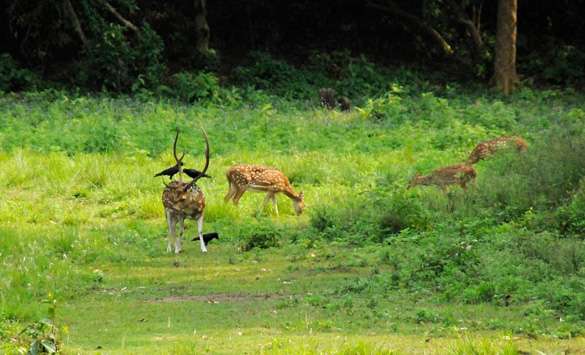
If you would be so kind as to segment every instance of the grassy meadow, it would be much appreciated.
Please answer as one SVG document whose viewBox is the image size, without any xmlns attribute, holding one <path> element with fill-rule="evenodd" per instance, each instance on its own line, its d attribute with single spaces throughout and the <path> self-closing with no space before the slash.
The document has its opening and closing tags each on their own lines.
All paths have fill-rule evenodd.
<svg viewBox="0 0 585 355">
<path fill-rule="evenodd" d="M 147 353 L 376 354 L 437 353 L 467 354 L 576 353 L 584 350 L 585 300 L 585 112 L 582 94 L 569 91 L 523 89 L 507 99 L 480 89 L 470 91 L 457 86 L 401 81 L 390 76 L 367 96 L 352 96 L 357 106 L 348 113 L 321 109 L 315 96 L 287 97 L 260 90 L 224 91 L 194 105 L 151 97 L 117 98 L 55 92 L 0 94 L 0 353 L 21 353 L 35 344 L 57 344 L 64 353 L 129 354 Z M 180 128 L 179 151 L 186 152 L 186 165 L 201 169 L 204 159 L 200 124 L 208 131 L 211 148 L 210 179 L 199 181 L 207 199 L 204 231 L 218 231 L 221 239 L 210 244 L 208 254 L 201 254 L 197 243 L 188 242 L 197 231 L 194 222 L 187 222 L 184 252 L 177 256 L 166 254 L 166 226 L 160 201 L 164 180 L 152 176 L 173 163 L 171 148 L 174 129 Z M 276 166 L 287 174 L 296 190 L 305 192 L 306 211 L 298 218 L 286 196 L 278 196 L 280 216 L 275 216 L 270 206 L 259 211 L 264 195 L 246 192 L 238 207 L 222 202 L 227 189 L 225 170 L 234 163 L 252 163 Z M 508 150 L 477 164 L 477 184 L 466 193 L 457 187 L 444 194 L 434 187 L 406 188 L 415 172 L 428 173 L 437 167 L 462 162 L 478 142 L 505 134 L 522 135 L 530 145 L 523 155 Z M 316 94 L 316 86 L 303 89 Z"/>
</svg>

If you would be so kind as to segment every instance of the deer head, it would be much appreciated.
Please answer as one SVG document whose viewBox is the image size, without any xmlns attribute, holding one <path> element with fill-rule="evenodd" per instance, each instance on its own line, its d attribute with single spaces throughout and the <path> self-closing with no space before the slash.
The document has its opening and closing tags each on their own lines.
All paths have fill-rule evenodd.
<svg viewBox="0 0 585 355">
<path fill-rule="evenodd" d="M 407 189 L 410 189 L 416 186 L 422 182 L 422 178 L 425 176 L 423 176 L 418 172 L 417 171 L 410 181 L 408 185 Z"/>
<path fill-rule="evenodd" d="M 304 193 L 302 192 L 300 192 L 297 197 L 293 199 L 293 205 L 296 215 L 301 215 L 305 207 L 304 198 Z"/>
</svg>

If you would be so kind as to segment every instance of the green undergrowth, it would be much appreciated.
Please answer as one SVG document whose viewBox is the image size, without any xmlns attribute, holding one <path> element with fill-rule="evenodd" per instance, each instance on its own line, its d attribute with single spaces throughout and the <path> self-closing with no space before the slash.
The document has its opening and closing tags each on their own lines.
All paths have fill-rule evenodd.
<svg viewBox="0 0 585 355">
<path fill-rule="evenodd" d="M 198 326 L 216 339 L 261 328 L 258 337 L 235 343 L 271 353 L 379 353 L 408 352 L 408 348 L 387 346 L 377 339 L 351 338 L 349 342 L 338 342 L 329 350 L 320 347 L 324 338 L 381 329 L 388 333 L 452 336 L 454 329 L 564 338 L 581 335 L 585 319 L 585 179 L 584 113 L 581 96 L 571 92 L 522 90 L 510 98 L 443 85 L 418 85 L 399 79 L 365 98 L 349 113 L 323 110 L 308 96 L 276 97 L 281 88 L 247 89 L 231 102 L 212 101 L 192 106 L 164 100 L 79 96 L 56 91 L 0 95 L 0 335 L 1 350 L 12 351 L 33 339 L 47 339 L 47 301 L 56 298 L 60 344 L 84 352 L 100 346 L 130 352 L 144 344 L 169 353 L 188 353 L 191 341 L 205 347 L 202 337 L 188 338 Z M 199 182 L 207 197 L 205 231 L 219 231 L 221 240 L 212 242 L 209 255 L 202 256 L 190 240 L 195 234 L 195 224 L 187 223 L 186 252 L 178 258 L 165 254 L 165 226 L 160 199 L 164 180 L 152 175 L 174 163 L 170 149 L 175 128 L 182 130 L 178 150 L 187 152 L 186 165 L 199 169 L 203 164 L 203 142 L 199 126 L 208 131 L 211 147 L 210 178 Z M 302 217 L 295 216 L 290 201 L 279 195 L 280 216 L 275 216 L 270 205 L 262 209 L 263 194 L 246 193 L 238 207 L 222 202 L 227 189 L 225 170 L 234 163 L 252 163 L 276 166 L 284 171 L 297 191 L 304 191 L 307 207 Z M 438 167 L 463 162 L 477 142 L 504 134 L 522 135 L 529 143 L 529 150 L 521 155 L 508 149 L 476 165 L 478 180 L 466 193 L 455 187 L 445 194 L 432 187 L 406 188 L 415 171 L 425 174 Z M 453 344 L 452 353 L 518 353 L 516 346 L 476 341 Z M 181 314 L 177 349 L 155 347 L 172 334 L 169 314 Z M 301 345 L 287 338 L 316 331 L 316 344 Z M 210 319 L 196 326 L 189 312 L 203 313 Z M 234 352 L 236 348 L 207 342 L 210 349 Z M 240 312 L 244 315 L 227 323 L 223 317 Z M 92 329 L 105 322 L 104 330 L 91 336 Z M 125 326 L 137 334 L 119 333 Z M 23 333 L 27 324 L 38 324 Z M 264 320 L 276 314 L 272 324 Z"/>
</svg>

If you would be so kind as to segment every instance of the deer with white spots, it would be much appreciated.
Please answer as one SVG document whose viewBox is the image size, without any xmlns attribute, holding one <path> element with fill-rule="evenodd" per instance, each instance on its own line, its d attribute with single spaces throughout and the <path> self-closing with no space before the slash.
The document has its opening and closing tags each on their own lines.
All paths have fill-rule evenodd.
<svg viewBox="0 0 585 355">
<path fill-rule="evenodd" d="M 282 193 L 291 199 L 296 214 L 299 215 L 304 211 L 304 196 L 303 191 L 297 194 L 293 189 L 288 179 L 281 171 L 274 168 L 256 165 L 236 165 L 227 170 L 226 176 L 229 184 L 229 190 L 225 197 L 225 202 L 232 200 L 236 206 L 241 198 L 246 191 L 259 192 L 266 192 L 266 196 L 263 204 L 263 208 L 271 199 L 276 213 L 278 216 L 278 210 L 276 198 L 276 193 Z"/>
<path fill-rule="evenodd" d="M 167 252 L 173 252 L 173 245 L 175 254 L 181 253 L 181 241 L 184 231 L 184 219 L 191 218 L 197 221 L 198 236 L 199 238 L 202 252 L 207 252 L 206 244 L 202 233 L 205 204 L 205 195 L 196 183 L 199 178 L 204 177 L 209 165 L 210 160 L 209 155 L 209 144 L 206 132 L 202 129 L 206 144 L 205 153 L 205 165 L 202 171 L 189 182 L 182 182 L 182 170 L 179 171 L 179 180 L 174 180 L 169 183 L 164 190 L 162 196 L 162 201 L 168 225 L 168 237 Z M 177 162 L 177 166 L 181 167 L 180 161 L 177 159 L 176 148 L 177 134 L 173 148 L 173 153 Z M 176 235 L 176 229 L 177 223 L 179 226 L 179 236 Z"/>
<path fill-rule="evenodd" d="M 460 186 L 465 190 L 468 182 L 474 182 L 477 174 L 474 167 L 463 164 L 458 164 L 437 169 L 431 172 L 429 175 L 423 176 L 418 173 L 411 179 L 408 187 L 409 189 L 418 185 L 434 185 L 440 188 L 443 192 L 447 191 L 448 186 L 456 184 Z"/>
<path fill-rule="evenodd" d="M 467 160 L 468 165 L 474 164 L 494 154 L 498 151 L 503 149 L 513 147 L 519 152 L 523 152 L 527 150 L 528 146 L 526 142 L 523 138 L 516 136 L 503 136 L 491 140 L 482 142 L 477 145 L 473 150 Z"/>
</svg>

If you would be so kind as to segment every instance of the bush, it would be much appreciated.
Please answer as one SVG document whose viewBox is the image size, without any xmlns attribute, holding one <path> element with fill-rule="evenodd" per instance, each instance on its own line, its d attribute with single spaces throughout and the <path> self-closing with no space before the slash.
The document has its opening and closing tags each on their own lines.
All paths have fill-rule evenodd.
<svg viewBox="0 0 585 355">
<path fill-rule="evenodd" d="M 282 243 L 282 238 L 286 233 L 279 227 L 265 220 L 256 223 L 250 224 L 242 231 L 240 231 L 240 249 L 243 251 L 249 251 L 256 248 L 263 249 L 274 247 L 278 247 Z"/>
<path fill-rule="evenodd" d="M 362 118 L 380 122 L 385 122 L 397 126 L 404 122 L 406 110 L 402 103 L 401 97 L 392 92 L 389 92 L 383 97 L 372 99 L 368 99 L 363 107 L 357 107 L 356 109 Z"/>
<path fill-rule="evenodd" d="M 204 101 L 213 101 L 218 99 L 220 95 L 219 79 L 212 73 L 201 72 L 196 74 L 188 72 L 180 72 L 172 76 L 172 87 L 174 95 L 184 102 L 190 103 Z"/>
<path fill-rule="evenodd" d="M 410 229 L 419 230 L 424 230 L 429 222 L 429 218 L 420 201 L 411 197 L 403 188 L 394 184 L 390 186 L 379 186 L 376 192 L 364 193 L 360 198 L 355 198 L 350 202 L 346 201 L 337 208 L 330 205 L 318 205 L 311 209 L 310 226 L 322 237 L 329 240 L 341 240 L 359 245 L 363 245 L 365 240 L 379 243 L 393 237 L 402 231 Z"/>
<path fill-rule="evenodd" d="M 564 207 L 572 204 L 576 207 L 580 206 L 580 194 L 573 196 L 579 187 L 579 183 L 585 176 L 585 143 L 580 136 L 580 128 L 563 125 L 559 125 L 536 137 L 534 142 L 530 144 L 527 152 L 520 154 L 514 151 L 501 152 L 496 156 L 479 164 L 478 189 L 472 192 L 470 200 L 476 205 L 469 212 L 474 214 L 479 210 L 489 210 L 501 221 L 509 221 L 524 216 L 532 210 L 536 211 L 543 222 L 551 222 L 544 218 L 546 214 L 559 209 L 556 215 L 560 218 L 571 217 L 575 227 L 578 228 L 579 223 L 575 218 L 579 218 L 579 212 L 570 207 Z M 558 224 L 565 224 L 565 228 L 569 228 L 564 222 L 559 220 Z"/>
<path fill-rule="evenodd" d="M 389 89 L 388 79 L 389 73 L 375 65 L 362 55 L 358 58 L 351 58 L 345 70 L 345 75 L 338 83 L 336 88 L 340 94 L 350 97 L 375 96 L 379 96 Z"/>
<path fill-rule="evenodd" d="M 583 236 L 585 233 L 585 179 L 582 179 L 578 190 L 576 194 L 572 196 L 571 201 L 566 205 L 558 209 L 556 216 L 558 227 L 561 233 L 566 234 Z"/>
<path fill-rule="evenodd" d="M 270 54 L 262 52 L 252 52 L 249 56 L 250 65 L 236 68 L 233 73 L 234 80 L 239 84 L 243 86 L 250 86 L 262 90 L 266 90 L 289 99 L 309 99 L 316 96 L 316 90 L 311 84 L 311 74 L 296 68 L 283 61 L 273 58 Z"/>
<path fill-rule="evenodd" d="M 550 83 L 562 85 L 573 84 L 585 81 L 585 69 L 583 65 L 585 62 L 585 52 L 577 47 L 569 45 L 560 45 L 554 44 L 547 47 L 551 49 L 547 52 L 536 52 L 529 56 L 525 61 L 524 67 L 522 71 Z"/>
<path fill-rule="evenodd" d="M 0 91 L 20 91 L 35 88 L 39 83 L 39 79 L 35 73 L 27 69 L 21 68 L 19 66 L 13 58 L 8 54 L 0 54 Z"/>
<path fill-rule="evenodd" d="M 120 92 L 136 91 L 142 88 L 156 88 L 160 82 L 166 68 L 162 61 L 162 53 L 164 45 L 159 35 L 147 25 L 142 28 L 134 41 L 130 41 L 125 33 L 126 28 L 122 26 L 108 23 L 105 28 L 87 50 L 85 55 L 86 67 L 85 71 L 82 75 L 82 81 L 86 81 L 90 85 L 95 88 Z"/>
</svg>

